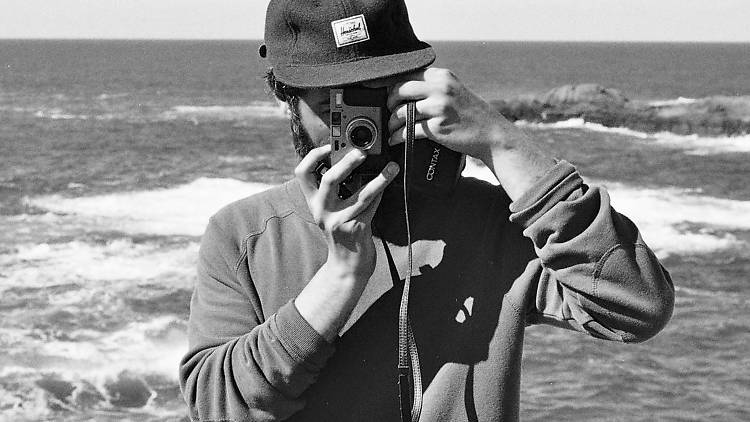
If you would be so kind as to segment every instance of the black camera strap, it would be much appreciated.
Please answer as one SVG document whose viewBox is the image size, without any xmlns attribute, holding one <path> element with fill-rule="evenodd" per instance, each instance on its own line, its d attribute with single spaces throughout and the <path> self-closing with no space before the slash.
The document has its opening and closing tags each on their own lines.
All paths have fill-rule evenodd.
<svg viewBox="0 0 750 422">
<path fill-rule="evenodd" d="M 418 352 L 408 314 L 408 305 L 413 262 L 413 256 L 410 225 L 408 200 L 409 180 L 413 159 L 416 113 L 415 103 L 410 101 L 406 103 L 407 108 L 406 119 L 406 132 L 404 154 L 403 183 L 403 195 L 405 214 L 408 256 L 408 264 L 400 306 L 398 331 L 399 339 L 398 380 L 401 417 L 402 422 L 418 422 L 421 413 L 422 403 L 422 392 L 421 371 Z M 409 379 L 409 372 L 411 372 L 412 384 Z M 392 261 L 390 255 L 388 261 Z"/>
</svg>

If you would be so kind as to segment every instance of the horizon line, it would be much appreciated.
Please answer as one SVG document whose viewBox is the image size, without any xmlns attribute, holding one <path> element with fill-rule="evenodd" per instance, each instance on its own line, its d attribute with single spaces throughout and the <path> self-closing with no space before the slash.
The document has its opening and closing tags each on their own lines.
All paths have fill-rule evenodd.
<svg viewBox="0 0 750 422">
<path fill-rule="evenodd" d="M 494 42 L 501 43 L 606 43 L 639 44 L 750 44 L 750 40 L 746 41 L 694 40 L 591 40 L 569 39 L 541 40 L 533 39 L 529 40 L 525 39 L 425 39 L 422 41 L 433 42 L 486 42 L 490 43 Z M 24 37 L 22 38 L 0 37 L 0 41 L 155 41 L 162 42 L 167 41 L 184 42 L 189 41 L 212 42 L 262 42 L 262 39 L 246 38 L 124 38 L 120 38 L 104 37 L 100 38 L 90 37 L 58 37 L 54 38 L 46 37 Z"/>
</svg>

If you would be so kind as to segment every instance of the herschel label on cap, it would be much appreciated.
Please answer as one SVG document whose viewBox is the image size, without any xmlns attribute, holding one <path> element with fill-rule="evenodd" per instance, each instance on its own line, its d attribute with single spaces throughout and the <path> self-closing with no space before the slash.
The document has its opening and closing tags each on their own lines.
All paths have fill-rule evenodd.
<svg viewBox="0 0 750 422">
<path fill-rule="evenodd" d="M 331 22 L 336 42 L 337 47 L 341 47 L 369 40 L 369 35 L 365 19 L 363 14 L 358 15 L 338 20 Z"/>
</svg>

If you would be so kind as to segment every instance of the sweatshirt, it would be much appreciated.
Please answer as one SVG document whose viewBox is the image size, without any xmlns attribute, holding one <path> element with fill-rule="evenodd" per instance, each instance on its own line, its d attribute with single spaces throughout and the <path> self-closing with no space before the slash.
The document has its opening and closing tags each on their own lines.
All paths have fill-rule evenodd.
<svg viewBox="0 0 750 422">
<path fill-rule="evenodd" d="M 613 209 L 605 188 L 587 186 L 573 165 L 562 160 L 513 204 L 502 188 L 471 178 L 460 178 L 450 198 L 415 198 L 409 207 L 414 255 L 409 314 L 420 357 L 424 397 L 420 421 L 518 421 L 522 348 L 526 325 L 547 324 L 618 342 L 640 342 L 651 338 L 667 324 L 673 310 L 674 288 L 669 275 L 643 240 L 634 223 Z M 373 221 L 377 253 L 376 268 L 360 299 L 337 339 L 329 344 L 300 315 L 293 302 L 327 258 L 326 242 L 312 217 L 297 181 L 291 181 L 227 206 L 211 218 L 201 243 L 197 281 L 192 298 L 188 332 L 189 349 L 180 364 L 180 384 L 193 421 L 400 421 L 397 380 L 398 309 L 407 269 L 407 250 L 402 200 L 386 193 Z M 385 248 L 391 252 L 398 274 L 392 279 Z"/>
</svg>

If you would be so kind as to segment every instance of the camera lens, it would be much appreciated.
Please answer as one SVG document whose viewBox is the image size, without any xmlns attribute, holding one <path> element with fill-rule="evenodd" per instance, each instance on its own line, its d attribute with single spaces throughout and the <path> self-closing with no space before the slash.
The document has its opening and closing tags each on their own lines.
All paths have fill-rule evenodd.
<svg viewBox="0 0 750 422">
<path fill-rule="evenodd" d="M 364 126 L 360 126 L 353 129 L 350 135 L 351 142 L 356 146 L 362 147 L 372 141 L 373 137 L 372 131 L 368 127 Z"/>
<path fill-rule="evenodd" d="M 366 118 L 357 118 L 350 122 L 347 128 L 347 138 L 352 145 L 360 149 L 368 149 L 374 144 L 377 136 L 377 129 L 372 121 Z"/>
</svg>

